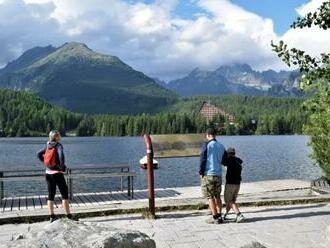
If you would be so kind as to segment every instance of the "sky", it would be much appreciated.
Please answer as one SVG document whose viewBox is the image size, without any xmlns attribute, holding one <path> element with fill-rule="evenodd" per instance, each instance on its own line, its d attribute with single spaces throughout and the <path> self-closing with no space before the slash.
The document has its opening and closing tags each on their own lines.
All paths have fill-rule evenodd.
<svg viewBox="0 0 330 248">
<path fill-rule="evenodd" d="M 330 51 L 330 38 L 329 31 L 322 31 L 316 28 L 303 31 L 290 29 L 290 25 L 296 18 L 316 9 L 324 0 L 163 0 L 0 0 L 0 67 L 5 65 L 19 56 L 26 50 L 36 46 L 52 45 L 57 47 L 66 42 L 75 41 L 84 43 L 95 51 L 117 56 L 134 68 L 145 73 L 149 76 L 167 80 L 184 76 L 197 67 L 204 70 L 213 70 L 222 65 L 227 65 L 235 63 L 247 63 L 257 70 L 275 69 L 274 70 L 288 69 L 271 50 L 270 41 L 284 40 L 288 45 L 303 49 L 313 56 L 325 51 Z"/>
</svg>

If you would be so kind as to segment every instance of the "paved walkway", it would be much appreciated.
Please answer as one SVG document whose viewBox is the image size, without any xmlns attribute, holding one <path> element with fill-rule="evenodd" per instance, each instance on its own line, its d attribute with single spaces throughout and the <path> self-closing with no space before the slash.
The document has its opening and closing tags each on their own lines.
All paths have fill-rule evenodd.
<svg viewBox="0 0 330 248">
<path fill-rule="evenodd" d="M 158 213 L 159 219 L 153 220 L 143 220 L 140 215 L 126 215 L 107 217 L 101 217 L 85 219 L 83 221 L 95 222 L 119 228 L 142 231 L 151 236 L 156 241 L 157 247 L 172 248 L 221 247 L 238 248 L 256 241 L 262 244 L 268 248 L 321 248 L 330 247 L 330 241 L 326 241 L 326 228 L 330 223 L 330 204 L 309 204 L 307 205 L 260 207 L 241 208 L 247 218 L 247 222 L 238 224 L 234 223 L 230 223 L 218 225 L 209 225 L 204 222 L 207 217 L 207 211 L 186 211 L 170 213 Z M 25 233 L 31 229 L 42 229 L 46 222 L 33 224 L 5 225 L 1 226 L 0 233 L 0 247 L 6 247 L 6 242 L 20 233 Z"/>
<path fill-rule="evenodd" d="M 316 192 L 310 190 L 310 183 L 306 181 L 296 180 L 275 180 L 273 181 L 264 181 L 247 183 L 243 183 L 241 187 L 239 199 L 240 203 L 255 203 L 263 201 L 274 201 L 304 199 L 330 198 L 330 195 L 321 195 Z M 143 208 L 147 206 L 148 199 L 146 190 L 136 190 L 133 201 L 126 193 L 116 192 L 107 192 L 91 193 L 75 194 L 74 199 L 70 204 L 74 212 L 79 213 L 94 212 L 100 210 L 109 210 L 134 209 Z M 32 197 L 23 197 L 23 202 L 21 205 L 20 197 L 14 198 L 7 198 L 1 201 L 0 208 L 0 221 L 9 218 L 33 216 L 47 215 L 46 196 L 40 197 L 41 196 Z M 193 204 L 205 204 L 205 200 L 201 196 L 201 190 L 198 186 L 196 187 L 168 188 L 162 189 L 156 189 L 156 206 L 165 207 L 179 206 Z M 61 208 L 60 199 L 57 195 L 55 208 Z"/>
</svg>

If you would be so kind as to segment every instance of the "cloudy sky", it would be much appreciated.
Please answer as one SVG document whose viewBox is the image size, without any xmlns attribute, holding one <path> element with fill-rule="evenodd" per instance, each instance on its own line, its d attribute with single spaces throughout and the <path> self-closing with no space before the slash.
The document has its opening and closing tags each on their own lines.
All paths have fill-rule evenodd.
<svg viewBox="0 0 330 248">
<path fill-rule="evenodd" d="M 83 42 L 96 51 L 118 56 L 125 62 L 137 69 L 151 76 L 166 79 L 179 77 L 188 73 L 195 67 L 211 70 L 225 64 L 238 63 L 248 63 L 257 70 L 272 69 L 286 69 L 285 65 L 281 62 L 271 50 L 269 41 L 283 39 L 290 45 L 304 49 L 313 55 L 323 51 L 330 51 L 329 32 L 312 29 L 308 31 L 290 30 L 289 25 L 298 16 L 314 10 L 321 4 L 323 0 L 167 0 L 0 0 L 0 66 L 4 66 L 8 62 L 16 58 L 26 50 L 35 46 L 43 46 L 51 44 L 55 46 L 59 46 L 66 42 L 73 41 Z"/>
</svg>

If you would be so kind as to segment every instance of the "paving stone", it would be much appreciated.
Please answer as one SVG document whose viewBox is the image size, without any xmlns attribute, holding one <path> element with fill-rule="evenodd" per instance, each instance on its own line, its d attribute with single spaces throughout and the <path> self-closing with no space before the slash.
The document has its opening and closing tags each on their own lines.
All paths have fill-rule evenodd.
<svg viewBox="0 0 330 248">
<path fill-rule="evenodd" d="M 181 247 L 187 247 L 191 248 L 202 247 L 207 247 L 214 248 L 221 247 L 240 248 L 253 242 L 258 242 L 269 248 L 298 248 L 329 247 L 330 241 L 326 241 L 326 237 L 330 238 L 330 227 L 328 227 L 330 222 L 330 204 L 307 204 L 305 205 L 287 206 L 255 207 L 243 208 L 241 209 L 247 218 L 247 223 L 230 223 L 218 225 L 210 225 L 205 223 L 206 215 L 207 211 L 185 211 L 169 213 L 160 213 L 159 216 L 164 218 L 153 220 L 143 220 L 140 215 L 130 215 L 90 218 L 82 221 L 90 221 L 107 225 L 117 228 L 124 228 L 130 230 L 138 230 L 144 232 L 156 241 L 158 247 L 172 248 Z M 0 248 L 2 242 L 20 233 L 26 233 L 29 227 L 42 230 L 46 222 L 36 224 L 6 225 L 0 226 Z"/>
</svg>

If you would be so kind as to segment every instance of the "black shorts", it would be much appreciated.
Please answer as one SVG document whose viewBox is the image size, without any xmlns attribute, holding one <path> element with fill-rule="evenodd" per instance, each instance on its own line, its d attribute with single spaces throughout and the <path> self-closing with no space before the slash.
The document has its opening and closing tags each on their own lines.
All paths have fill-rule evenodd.
<svg viewBox="0 0 330 248">
<path fill-rule="evenodd" d="M 54 174 L 46 174 L 46 179 L 48 190 L 48 200 L 50 201 L 54 201 L 55 196 L 56 192 L 56 186 L 58 187 L 61 194 L 63 200 L 67 200 L 68 198 L 68 189 L 65 178 L 63 173 L 58 173 Z"/>
</svg>

